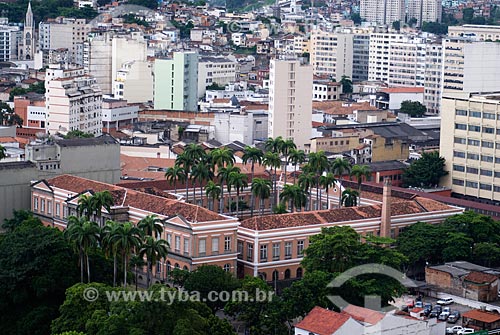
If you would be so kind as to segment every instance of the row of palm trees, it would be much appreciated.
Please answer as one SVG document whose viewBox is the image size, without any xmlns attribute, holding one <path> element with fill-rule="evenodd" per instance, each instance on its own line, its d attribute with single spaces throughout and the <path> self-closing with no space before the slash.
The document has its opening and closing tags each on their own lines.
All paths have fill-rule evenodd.
<svg viewBox="0 0 500 335">
<path fill-rule="evenodd" d="M 358 191 L 350 190 L 345 190 L 346 196 L 339 194 L 339 207 L 344 203 L 351 206 L 357 204 L 362 180 L 370 176 L 370 172 L 367 166 L 361 165 L 351 166 L 347 160 L 340 157 L 330 162 L 323 151 L 306 154 L 303 150 L 299 150 L 291 139 L 285 140 L 281 137 L 267 139 L 264 146 L 265 150 L 249 146 L 244 147 L 242 159 L 243 163 L 251 165 L 250 181 L 235 164 L 234 153 L 228 148 L 219 148 L 206 152 L 200 145 L 194 144 L 187 145 L 183 153 L 178 156 L 174 166 L 167 169 L 165 176 L 177 193 L 177 183 L 185 183 L 186 200 L 189 194 L 189 181 L 192 181 L 193 195 L 196 204 L 196 189 L 198 184 L 200 189 L 199 195 L 202 202 L 205 194 L 208 198 L 209 209 L 213 209 L 215 202 L 219 200 L 219 212 L 224 213 L 224 192 L 227 191 L 232 200 L 232 191 L 236 191 L 236 213 L 239 214 L 239 193 L 251 184 L 250 215 L 254 216 L 255 198 L 259 198 L 261 216 L 264 212 L 264 201 L 269 198 L 271 209 L 280 212 L 285 204 L 293 210 L 307 209 L 312 211 L 312 189 L 316 188 L 316 209 L 320 209 L 322 193 L 320 189 L 325 189 L 327 196 L 327 203 L 329 203 L 329 191 L 337 182 L 342 185 L 342 177 L 347 174 L 352 177 L 356 177 L 358 182 Z M 269 169 L 270 180 L 255 177 L 255 165 L 264 166 Z M 283 189 L 278 199 L 277 181 L 278 177 L 278 169 L 283 169 Z M 292 185 L 287 182 L 287 170 L 289 163 L 294 167 L 293 180 Z M 301 166 L 301 173 L 297 179 L 297 170 Z M 205 193 L 202 186 L 206 181 Z M 231 211 L 231 200 L 228 211 Z"/>
<path fill-rule="evenodd" d="M 79 257 L 81 276 L 81 282 L 84 282 L 84 273 L 86 273 L 87 281 L 91 281 L 89 254 L 100 247 L 106 256 L 113 259 L 113 285 L 116 286 L 117 282 L 118 261 L 119 257 L 123 263 L 123 286 L 127 286 L 127 272 L 131 263 L 135 266 L 137 286 L 137 267 L 147 265 L 147 285 L 150 286 L 152 265 L 167 257 L 169 246 L 168 241 L 158 238 L 163 231 L 163 223 L 157 216 L 153 215 L 146 216 L 135 225 L 130 222 L 118 222 L 109 220 L 102 226 L 90 219 L 94 217 L 101 218 L 102 208 L 108 209 L 113 205 L 111 192 L 104 191 L 89 195 L 83 195 L 79 197 L 77 211 L 79 216 L 69 216 L 68 225 L 64 233 L 67 239 L 74 244 Z"/>
</svg>

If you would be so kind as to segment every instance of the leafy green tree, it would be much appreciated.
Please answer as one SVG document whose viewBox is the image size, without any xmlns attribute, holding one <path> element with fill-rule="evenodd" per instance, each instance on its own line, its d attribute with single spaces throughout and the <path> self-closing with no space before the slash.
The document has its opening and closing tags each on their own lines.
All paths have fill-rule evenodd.
<svg viewBox="0 0 500 335">
<path fill-rule="evenodd" d="M 128 4 L 137 5 L 145 7 L 152 9 L 156 9 L 158 6 L 158 2 L 155 0 L 128 0 Z"/>
<path fill-rule="evenodd" d="M 236 214 L 239 215 L 239 214 L 240 192 L 245 189 L 248 185 L 247 179 L 247 175 L 239 172 L 231 172 L 229 176 L 229 183 L 235 188 L 237 197 L 236 204 Z"/>
<path fill-rule="evenodd" d="M 34 217 L 23 211 L 17 213 L 16 217 L 8 221 L 8 230 L 0 235 L 0 331 L 5 334 L 34 335 L 44 335 L 49 333 L 50 322 L 58 315 L 58 309 L 64 300 L 64 291 L 79 280 L 77 268 L 78 258 L 74 253 L 70 245 L 64 238 L 62 233 L 56 229 L 43 226 L 39 219 Z"/>
<path fill-rule="evenodd" d="M 273 210 L 273 214 L 283 214 L 287 213 L 287 204 L 280 202 L 275 206 Z"/>
<path fill-rule="evenodd" d="M 330 209 L 329 194 L 329 189 L 335 186 L 335 184 L 337 180 L 334 175 L 333 173 L 329 172 L 321 176 L 319 180 L 319 185 L 324 188 L 326 193 L 327 199 L 327 209 Z"/>
<path fill-rule="evenodd" d="M 11 232 L 13 231 L 25 221 L 28 220 L 36 220 L 36 222 L 39 222 L 39 220 L 34 218 L 32 213 L 30 211 L 24 210 L 14 210 L 13 213 L 13 217 L 11 218 L 7 218 L 5 219 L 3 225 L 0 227 L 3 229 L 7 232 Z"/>
<path fill-rule="evenodd" d="M 314 184 L 316 188 L 316 210 L 320 210 L 321 202 L 320 184 L 319 182 L 322 175 L 329 167 L 328 159 L 326 155 L 322 150 L 318 152 L 311 152 L 308 156 L 308 165 L 311 169 L 311 172 L 315 172 L 315 180 Z"/>
<path fill-rule="evenodd" d="M 219 300 L 215 301 L 209 301 L 209 294 L 211 291 L 220 292 L 224 291 L 231 292 L 239 287 L 239 282 L 231 272 L 224 271 L 221 267 L 212 265 L 202 265 L 192 272 L 186 280 L 184 284 L 185 289 L 191 292 L 195 291 L 200 293 L 202 301 L 206 301 L 206 304 L 214 311 L 215 311 L 224 307 L 225 303 Z"/>
<path fill-rule="evenodd" d="M 344 207 L 353 207 L 358 205 L 358 199 L 359 195 L 358 191 L 347 188 L 342 193 L 342 195 L 341 202 Z"/>
<path fill-rule="evenodd" d="M 399 32 L 401 28 L 401 23 L 399 20 L 397 21 L 392 22 L 392 28 L 397 31 Z"/>
<path fill-rule="evenodd" d="M 411 27 L 415 26 L 418 22 L 418 20 L 414 17 L 412 17 L 409 21 L 408 23 L 410 27 Z"/>
<path fill-rule="evenodd" d="M 171 274 L 173 282 L 177 285 L 184 286 L 184 284 L 191 274 L 192 273 L 187 270 L 185 270 L 178 268 L 174 268 L 176 269 L 173 269 Z"/>
<path fill-rule="evenodd" d="M 445 170 L 445 159 L 439 156 L 439 151 L 435 151 L 431 152 L 423 152 L 421 158 L 411 163 L 411 165 L 403 172 L 403 184 L 406 188 L 410 186 L 417 187 L 434 187 L 439 185 L 440 179 L 449 173 Z"/>
<path fill-rule="evenodd" d="M 303 190 L 304 193 L 309 195 L 309 198 L 307 202 L 307 206 L 308 210 L 312 210 L 312 193 L 311 189 L 315 186 L 316 177 L 315 173 L 311 172 L 306 172 L 304 171 L 303 173 L 299 175 L 298 182 L 299 187 Z"/>
<path fill-rule="evenodd" d="M 121 254 L 122 259 L 124 264 L 123 266 L 124 276 L 124 287 L 128 286 L 127 285 L 127 276 L 128 262 L 132 251 L 140 246 L 142 242 L 142 237 L 143 235 L 140 229 L 129 222 L 125 222 L 118 228 L 110 239 L 110 243 L 113 243 L 117 249 Z"/>
<path fill-rule="evenodd" d="M 464 23 L 468 24 L 472 23 L 474 16 L 474 9 L 472 8 L 464 8 L 462 11 L 463 15 L 463 19 Z"/>
<path fill-rule="evenodd" d="M 114 200 L 112 195 L 108 190 L 104 190 L 104 191 L 97 192 L 92 196 L 91 200 L 93 203 L 93 207 L 95 211 L 96 216 L 100 219 L 101 219 L 102 209 L 103 207 L 109 213 L 111 208 L 114 204 Z"/>
<path fill-rule="evenodd" d="M 340 82 L 342 86 L 342 93 L 347 94 L 351 94 L 353 91 L 353 84 L 351 79 L 350 78 L 350 77 L 343 75 L 341 78 Z"/>
<path fill-rule="evenodd" d="M 229 194 L 229 204 L 231 201 L 231 190 L 233 185 L 231 183 L 231 173 L 240 173 L 241 171 L 239 167 L 234 166 L 231 164 L 228 165 L 223 167 L 218 170 L 218 172 L 217 176 L 219 179 L 221 183 L 221 194 L 220 207 L 219 209 L 221 214 L 223 212 L 224 202 L 224 183 L 226 186 L 226 188 Z"/>
<path fill-rule="evenodd" d="M 362 21 L 362 19 L 359 13 L 352 13 L 351 15 L 351 19 L 354 23 L 356 25 L 360 25 Z"/>
<path fill-rule="evenodd" d="M 442 251 L 444 261 L 451 261 L 463 259 L 463 260 L 470 259 L 472 255 L 472 251 L 473 239 L 467 236 L 467 234 L 459 232 L 448 232 L 447 235 L 446 242 Z"/>
<path fill-rule="evenodd" d="M 209 208 L 210 210 L 214 210 L 215 206 L 215 201 L 219 199 L 220 199 L 221 194 L 222 190 L 221 191 L 221 186 L 217 184 L 212 181 L 209 181 L 206 186 L 205 189 L 206 196 L 210 199 L 212 200 L 210 201 L 209 199 Z"/>
<path fill-rule="evenodd" d="M 280 153 L 274 152 L 269 151 L 264 154 L 263 161 L 263 165 L 270 168 L 272 173 L 272 177 L 273 191 L 271 202 L 271 209 L 276 205 L 277 201 L 277 168 L 281 167 L 281 160 L 279 154 Z M 272 172 L 273 170 L 274 168 L 274 172 Z M 277 144 L 280 145 L 282 144 Z"/>
<path fill-rule="evenodd" d="M 484 266 L 489 267 L 495 266 L 500 264 L 500 248 L 497 244 L 489 242 L 481 242 L 473 245 L 473 260 L 478 263 Z"/>
<path fill-rule="evenodd" d="M 361 187 L 363 179 L 364 177 L 367 181 L 371 176 L 371 172 L 368 166 L 364 165 L 354 165 L 350 173 L 351 178 L 352 176 L 356 177 L 356 180 L 358 185 L 359 201 L 361 201 Z"/>
<path fill-rule="evenodd" d="M 158 236 L 160 236 L 163 231 L 163 223 L 161 219 L 157 216 L 155 215 L 149 215 L 139 221 L 137 225 L 138 228 L 142 230 L 144 235 L 149 236 L 155 238 Z"/>
<path fill-rule="evenodd" d="M 194 193 L 194 200 L 196 204 L 196 182 L 198 182 L 200 186 L 200 193 L 201 203 L 203 206 L 203 183 L 208 180 L 211 180 L 214 176 L 214 174 L 210 166 L 201 161 L 199 162 L 193 166 L 191 173 L 191 177 L 193 181 Z"/>
<path fill-rule="evenodd" d="M 90 133 L 86 133 L 80 130 L 70 130 L 64 137 L 65 139 L 82 138 L 93 138 L 94 136 L 94 135 Z"/>
<path fill-rule="evenodd" d="M 431 33 L 439 35 L 446 35 L 448 32 L 448 25 L 444 23 L 434 22 L 423 22 L 422 25 L 422 31 Z"/>
<path fill-rule="evenodd" d="M 304 151 L 302 150 L 291 150 L 287 163 L 291 163 L 294 167 L 294 176 L 293 183 L 295 184 L 296 181 L 297 167 L 298 166 L 306 161 L 306 155 Z"/>
<path fill-rule="evenodd" d="M 406 100 L 401 103 L 400 112 L 403 113 L 407 114 L 412 117 L 422 117 L 427 111 L 427 107 L 418 101 L 414 101 Z"/>
<path fill-rule="evenodd" d="M 287 182 L 287 165 L 290 154 L 297 148 L 295 143 L 290 139 L 286 139 L 288 140 L 283 140 L 280 147 L 280 152 L 283 156 L 285 161 L 284 168 L 284 184 L 288 183 Z"/>
<path fill-rule="evenodd" d="M 0 145 L 0 160 L 1 160 L 7 157 L 6 151 L 5 147 L 4 147 Z"/>
<path fill-rule="evenodd" d="M 307 200 L 307 196 L 305 191 L 298 185 L 292 184 L 293 185 L 286 184 L 283 188 L 282 192 L 280 193 L 279 198 L 281 202 L 289 203 L 292 213 L 294 210 L 299 210 L 306 205 Z"/>
<path fill-rule="evenodd" d="M 106 256 L 113 256 L 113 287 L 117 286 L 116 285 L 117 274 L 118 262 L 118 251 L 116 247 L 116 244 L 112 243 L 112 237 L 118 229 L 121 223 L 116 222 L 114 221 L 108 220 L 104 226 L 101 230 L 100 234 L 101 246 L 105 251 Z"/>
<path fill-rule="evenodd" d="M 466 211 L 462 214 L 455 215 L 446 219 L 445 223 L 454 227 L 456 231 L 464 233 L 469 237 L 473 239 L 475 243 L 488 242 L 500 244 L 500 222 L 495 220 L 489 216 L 476 213 L 472 211 Z"/>
</svg>

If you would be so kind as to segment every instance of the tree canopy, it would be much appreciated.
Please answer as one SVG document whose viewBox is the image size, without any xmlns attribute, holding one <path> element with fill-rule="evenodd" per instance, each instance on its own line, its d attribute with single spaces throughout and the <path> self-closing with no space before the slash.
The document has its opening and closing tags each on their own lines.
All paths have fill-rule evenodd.
<svg viewBox="0 0 500 335">
<path fill-rule="evenodd" d="M 427 109 L 424 105 L 417 101 L 404 100 L 401 104 L 400 112 L 403 113 L 407 114 L 411 117 L 421 117 L 426 113 Z"/>
<path fill-rule="evenodd" d="M 403 184 L 406 188 L 410 186 L 417 187 L 434 187 L 440 184 L 440 179 L 449 173 L 445 170 L 445 159 L 439 156 L 439 151 L 434 151 L 432 152 L 424 152 L 419 160 L 413 161 L 409 167 L 403 172 Z"/>
</svg>

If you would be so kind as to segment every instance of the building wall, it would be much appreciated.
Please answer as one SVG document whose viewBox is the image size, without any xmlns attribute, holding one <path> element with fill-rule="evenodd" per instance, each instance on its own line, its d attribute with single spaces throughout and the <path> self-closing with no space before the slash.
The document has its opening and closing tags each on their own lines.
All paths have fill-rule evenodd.
<svg viewBox="0 0 500 335">
<path fill-rule="evenodd" d="M 340 153 L 351 150 L 359 146 L 359 136 L 343 136 L 339 137 L 325 137 L 315 138 L 311 139 L 310 152 L 314 152 L 323 151 L 334 153 Z"/>
<path fill-rule="evenodd" d="M 397 20 L 404 24 L 405 16 L 405 2 L 401 0 L 360 0 L 360 16 L 368 22 L 390 25 Z"/>
<path fill-rule="evenodd" d="M 95 77 L 103 93 L 108 94 L 112 92 L 112 36 L 106 33 L 92 38 L 84 44 L 84 65 L 86 73 L 87 73 Z"/>
<path fill-rule="evenodd" d="M 352 78 L 353 66 L 353 46 L 354 34 L 324 32 L 319 30 L 314 30 L 311 36 L 311 63 L 315 75 L 327 75 L 339 81 L 343 75 Z"/>
<path fill-rule="evenodd" d="M 206 91 L 206 87 L 211 85 L 216 84 L 220 86 L 224 86 L 235 81 L 236 79 L 236 67 L 237 63 L 230 60 L 222 58 L 218 59 L 212 61 L 210 58 L 206 59 L 201 58 L 198 64 L 198 99 L 204 96 Z"/>
<path fill-rule="evenodd" d="M 409 155 L 409 146 L 407 141 L 399 139 L 388 139 L 381 137 L 377 137 L 372 140 L 371 148 L 372 152 L 372 162 L 378 162 L 392 160 L 404 160 L 408 159 Z"/>
<path fill-rule="evenodd" d="M 114 93 L 115 97 L 126 100 L 130 103 L 143 103 L 153 101 L 153 81 L 152 64 L 146 61 L 136 61 L 127 65 L 126 70 L 122 69 L 118 74 L 117 79 L 114 83 Z"/>
<path fill-rule="evenodd" d="M 114 36 L 112 40 L 112 49 L 111 56 L 112 60 L 111 67 L 112 76 L 111 80 L 113 83 L 116 79 L 117 73 L 125 62 L 135 61 L 139 61 L 143 62 L 147 60 L 147 46 L 146 42 L 143 37 L 140 33 L 132 33 L 132 36 L 127 35 L 126 37 Z"/>
</svg>

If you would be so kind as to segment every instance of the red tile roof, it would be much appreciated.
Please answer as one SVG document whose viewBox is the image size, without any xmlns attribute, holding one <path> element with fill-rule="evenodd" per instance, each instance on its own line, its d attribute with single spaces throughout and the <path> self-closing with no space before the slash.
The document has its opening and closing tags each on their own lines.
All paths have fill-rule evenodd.
<svg viewBox="0 0 500 335">
<path fill-rule="evenodd" d="M 470 310 L 470 311 L 463 313 L 462 316 L 464 318 L 468 318 L 487 323 L 491 323 L 500 321 L 500 314 L 485 311 L 477 310 Z"/>
<path fill-rule="evenodd" d="M 486 273 L 473 271 L 475 272 L 471 272 L 463 279 L 466 281 L 478 284 L 492 283 L 498 279 L 498 277 L 494 275 Z"/>
<path fill-rule="evenodd" d="M 380 312 L 373 310 L 353 305 L 349 305 L 343 309 L 342 313 L 352 317 L 354 319 L 361 322 L 368 323 L 372 325 L 376 324 L 384 318 L 384 314 Z"/>
<path fill-rule="evenodd" d="M 424 93 L 424 87 L 393 87 L 391 88 L 385 88 L 381 90 L 381 92 L 388 93 Z"/>
<path fill-rule="evenodd" d="M 341 327 L 351 318 L 344 314 L 339 313 L 318 307 L 314 307 L 302 321 L 298 323 L 295 327 L 320 335 L 331 335 L 337 331 Z"/>
<path fill-rule="evenodd" d="M 96 192 L 107 190 L 111 192 L 116 206 L 129 206 L 169 217 L 171 216 L 180 215 L 190 222 L 204 222 L 209 221 L 224 220 L 225 218 L 205 208 L 191 204 L 158 196 L 116 186 L 83 178 L 70 175 L 63 175 L 46 180 L 49 185 L 75 193 L 80 193 L 89 190 Z"/>
</svg>

